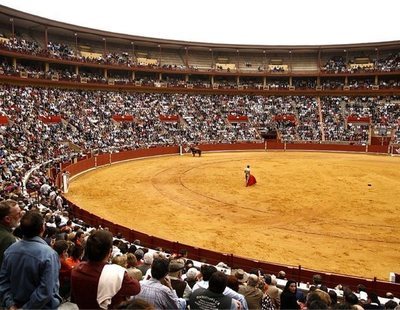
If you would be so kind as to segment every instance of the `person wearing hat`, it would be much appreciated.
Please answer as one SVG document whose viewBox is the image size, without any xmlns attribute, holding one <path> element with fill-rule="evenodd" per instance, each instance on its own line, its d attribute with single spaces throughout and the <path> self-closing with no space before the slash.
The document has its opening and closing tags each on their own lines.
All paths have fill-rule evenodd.
<svg viewBox="0 0 400 310">
<path fill-rule="evenodd" d="M 248 278 L 248 274 L 242 269 L 237 269 L 234 275 L 238 280 L 240 286 L 241 285 L 245 285 Z"/>
<path fill-rule="evenodd" d="M 182 272 L 185 266 L 185 263 L 183 259 L 174 259 L 176 260 L 171 260 L 169 266 L 169 277 L 171 281 L 171 284 L 173 288 L 176 292 L 178 297 L 183 298 L 187 301 L 189 300 L 191 293 L 192 295 L 192 290 L 187 282 L 186 282 L 181 278 L 182 276 Z"/>
</svg>

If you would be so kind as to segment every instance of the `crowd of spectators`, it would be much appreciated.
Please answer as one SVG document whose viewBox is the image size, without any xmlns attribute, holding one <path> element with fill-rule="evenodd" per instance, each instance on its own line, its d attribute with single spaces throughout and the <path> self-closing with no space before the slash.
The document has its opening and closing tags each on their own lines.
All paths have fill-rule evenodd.
<svg viewBox="0 0 400 310">
<path fill-rule="evenodd" d="M 321 70 L 326 72 L 329 73 L 344 73 L 348 72 L 347 65 L 345 59 L 341 56 L 336 56 L 331 58 L 322 66 Z"/>
<path fill-rule="evenodd" d="M 367 144 L 370 136 L 370 128 L 375 128 L 389 137 L 399 130 L 400 108 L 398 97 L 322 97 L 319 105 L 315 97 L 297 96 L 248 96 L 186 94 L 136 93 L 78 90 L 1 85 L 0 90 L 0 114 L 8 118 L 8 123 L 0 126 L 0 136 L 3 143 L 0 149 L 1 167 L 0 183 L 2 191 L 10 192 L 19 191 L 22 184 L 22 177 L 32 165 L 40 164 L 54 159 L 85 154 L 94 150 L 113 151 L 171 145 L 186 145 L 194 143 L 228 143 L 261 141 L 260 132 L 268 128 L 276 130 L 280 139 L 287 142 L 298 141 L 323 142 L 323 132 L 327 141 L 342 143 Z M 113 116 L 131 116 L 131 121 L 115 121 Z M 42 120 L 52 116 L 59 116 L 59 121 L 53 123 Z M 348 121 L 355 119 L 368 117 L 366 122 Z"/>
<path fill-rule="evenodd" d="M 104 49 L 98 53 L 94 53 L 95 56 L 85 56 L 77 50 L 77 46 L 73 47 L 67 44 L 54 41 L 49 41 L 46 46 L 42 46 L 40 43 L 30 39 L 15 36 L 8 38 L 3 38 L 0 43 L 0 48 L 15 51 L 21 53 L 42 56 L 88 63 L 93 63 L 109 65 L 117 65 L 129 67 L 137 67 L 160 68 L 175 71 L 179 71 L 188 69 L 198 71 L 197 67 L 191 65 L 187 66 L 181 63 L 174 64 L 170 63 L 161 64 L 159 60 L 154 63 L 146 63 L 138 62 L 134 53 L 126 51 L 105 51 Z M 327 60 L 325 64 L 321 67 L 322 71 L 328 73 L 343 73 L 374 72 L 391 72 L 400 70 L 400 57 L 398 52 L 389 54 L 379 58 L 377 56 L 371 57 L 371 65 L 360 64 L 358 66 L 354 64 L 354 59 L 347 60 L 342 56 L 333 56 Z M 269 71 L 275 73 L 284 73 L 287 67 L 280 65 L 270 65 Z M 259 71 L 262 71 L 263 65 L 259 65 Z M 216 69 L 221 71 L 221 68 Z"/>
</svg>

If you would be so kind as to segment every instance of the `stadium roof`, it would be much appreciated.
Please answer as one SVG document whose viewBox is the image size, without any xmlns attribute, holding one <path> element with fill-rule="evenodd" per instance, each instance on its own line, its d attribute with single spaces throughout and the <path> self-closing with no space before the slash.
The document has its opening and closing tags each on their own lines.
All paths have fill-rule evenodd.
<svg viewBox="0 0 400 310">
<path fill-rule="evenodd" d="M 107 4 L 97 1 L 80 1 L 76 0 L 62 1 L 40 0 L 36 1 L 16 0 L 0 0 L 1 5 L 46 18 L 75 25 L 118 33 L 154 38 L 195 42 L 260 45 L 320 45 L 382 42 L 400 40 L 397 22 L 400 2 L 384 0 L 378 2 L 370 0 L 358 1 L 339 0 L 326 2 L 314 0 L 284 0 L 274 1 L 252 0 L 243 1 L 213 0 L 192 1 L 172 0 L 154 0 L 150 2 L 141 1 L 115 0 Z"/>
</svg>

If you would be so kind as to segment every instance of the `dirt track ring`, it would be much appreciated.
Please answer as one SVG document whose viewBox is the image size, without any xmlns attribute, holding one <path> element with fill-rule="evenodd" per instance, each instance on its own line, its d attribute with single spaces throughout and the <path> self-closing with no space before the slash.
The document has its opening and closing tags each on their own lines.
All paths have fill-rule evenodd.
<svg viewBox="0 0 400 310">
<path fill-rule="evenodd" d="M 294 265 L 325 271 L 386 279 L 389 273 L 397 268 L 400 255 L 395 249 L 400 242 L 400 233 L 396 224 L 400 219 L 400 207 L 397 201 L 400 196 L 400 178 L 399 159 L 394 157 L 332 153 L 237 152 L 233 153 L 206 153 L 199 159 L 189 155 L 147 159 L 120 164 L 88 173 L 71 183 L 69 198 L 78 205 L 94 213 L 124 226 L 170 240 L 262 260 Z M 244 186 L 244 166 L 249 163 L 258 181 L 257 185 L 249 189 Z"/>
</svg>

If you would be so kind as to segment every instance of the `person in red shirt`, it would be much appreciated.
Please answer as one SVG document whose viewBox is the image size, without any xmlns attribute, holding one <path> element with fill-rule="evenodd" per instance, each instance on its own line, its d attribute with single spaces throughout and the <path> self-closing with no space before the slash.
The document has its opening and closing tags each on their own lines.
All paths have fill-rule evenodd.
<svg viewBox="0 0 400 310">
<path fill-rule="evenodd" d="M 64 240 L 57 240 L 54 244 L 53 248 L 57 253 L 59 256 L 61 267 L 59 273 L 60 288 L 59 292 L 61 297 L 65 299 L 69 297 L 70 293 L 70 283 L 72 267 L 68 265 L 66 261 L 68 257 L 68 242 Z"/>
<path fill-rule="evenodd" d="M 113 235 L 108 231 L 104 230 L 97 230 L 88 237 L 86 244 L 85 251 L 88 261 L 83 261 L 72 270 L 71 277 L 71 301 L 77 304 L 80 309 L 105 309 L 116 308 L 130 296 L 137 295 L 140 291 L 140 285 L 138 281 L 128 276 L 126 269 L 118 265 L 108 264 L 112 250 Z"/>
<path fill-rule="evenodd" d="M 73 268 L 78 265 L 81 261 L 83 254 L 83 247 L 79 245 L 74 245 L 76 244 L 71 243 L 69 249 L 69 256 L 66 260 L 66 263 L 72 268 Z"/>
</svg>

